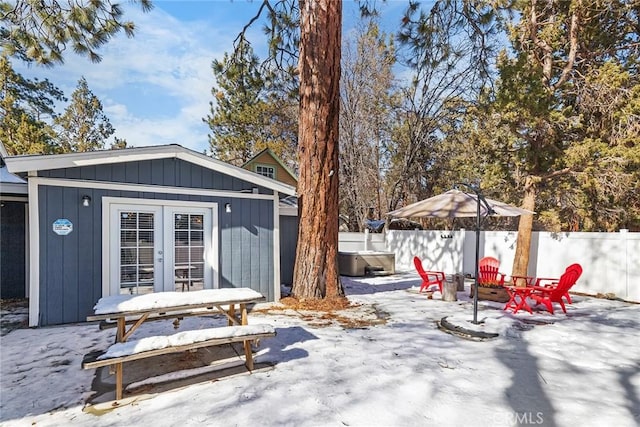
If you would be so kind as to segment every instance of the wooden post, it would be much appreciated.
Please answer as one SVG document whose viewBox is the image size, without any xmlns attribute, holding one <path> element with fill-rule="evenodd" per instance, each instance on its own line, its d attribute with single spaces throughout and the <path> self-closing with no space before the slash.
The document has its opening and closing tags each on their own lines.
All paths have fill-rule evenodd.
<svg viewBox="0 0 640 427">
<path fill-rule="evenodd" d="M 460 273 L 458 273 L 454 275 L 454 281 L 456 282 L 457 290 L 458 291 L 464 291 L 464 275 Z"/>
<path fill-rule="evenodd" d="M 444 301 L 448 301 L 450 302 L 457 301 L 457 284 L 455 280 L 453 281 L 445 281 L 443 284 L 443 295 L 442 297 Z"/>
</svg>

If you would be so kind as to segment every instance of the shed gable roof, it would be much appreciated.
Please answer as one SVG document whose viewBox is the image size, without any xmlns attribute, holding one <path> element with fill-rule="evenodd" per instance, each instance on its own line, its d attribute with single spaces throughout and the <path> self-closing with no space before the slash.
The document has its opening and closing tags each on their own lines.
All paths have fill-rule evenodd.
<svg viewBox="0 0 640 427">
<path fill-rule="evenodd" d="M 169 158 L 176 158 L 228 175 L 233 176 L 254 184 L 288 195 L 295 195 L 295 188 L 286 184 L 212 158 L 176 144 L 134 148 L 51 155 L 31 155 L 11 156 L 4 158 L 9 172 L 15 173 L 76 167 L 105 164 Z"/>
</svg>

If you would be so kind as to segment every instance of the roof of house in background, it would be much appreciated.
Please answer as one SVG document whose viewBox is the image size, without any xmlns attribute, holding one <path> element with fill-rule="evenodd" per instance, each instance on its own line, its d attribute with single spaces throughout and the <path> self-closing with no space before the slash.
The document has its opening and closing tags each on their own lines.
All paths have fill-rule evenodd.
<svg viewBox="0 0 640 427">
<path fill-rule="evenodd" d="M 9 156 L 2 142 L 0 140 L 0 177 L 1 193 L 6 194 L 27 194 L 28 191 L 27 182 L 23 179 L 9 172 L 4 159 Z"/>
<path fill-rule="evenodd" d="M 253 171 L 252 166 L 260 163 L 260 159 L 265 155 L 270 156 L 278 166 L 287 173 L 293 182 L 297 183 L 298 179 L 296 174 L 287 167 L 283 162 L 271 149 L 267 147 L 255 155 L 250 159 L 242 165 L 242 169 L 251 170 Z M 278 180 L 284 182 L 284 181 L 280 179 Z"/>
<path fill-rule="evenodd" d="M 4 158 L 8 157 L 8 154 L 1 140 L 0 142 L 0 159 L 4 159 Z"/>
</svg>

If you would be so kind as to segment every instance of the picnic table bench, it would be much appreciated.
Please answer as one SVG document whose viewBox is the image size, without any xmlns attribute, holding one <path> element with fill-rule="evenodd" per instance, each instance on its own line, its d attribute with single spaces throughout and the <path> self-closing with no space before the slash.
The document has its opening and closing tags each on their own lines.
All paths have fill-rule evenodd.
<svg viewBox="0 0 640 427">
<path fill-rule="evenodd" d="M 87 317 L 87 321 L 110 321 L 115 323 L 117 329 L 115 343 L 100 355 L 91 354 L 84 358 L 82 365 L 83 369 L 91 369 L 106 366 L 115 366 L 116 384 L 116 401 L 123 398 L 123 363 L 131 361 L 166 354 L 188 351 L 200 348 L 240 342 L 244 343 L 244 357 L 245 365 L 249 371 L 253 371 L 253 357 L 251 342 L 262 338 L 276 336 L 274 326 L 257 324 L 249 325 L 247 317 L 247 305 L 262 301 L 264 297 L 260 293 L 248 288 L 224 288 L 203 290 L 186 293 L 178 292 L 167 292 L 139 295 L 116 295 L 101 298 L 94 308 L 94 314 Z M 212 313 L 221 312 L 228 320 L 228 326 L 180 332 L 172 335 L 154 336 L 130 340 L 131 335 L 146 321 Z M 235 306 L 240 306 L 240 318 L 236 316 Z"/>
</svg>

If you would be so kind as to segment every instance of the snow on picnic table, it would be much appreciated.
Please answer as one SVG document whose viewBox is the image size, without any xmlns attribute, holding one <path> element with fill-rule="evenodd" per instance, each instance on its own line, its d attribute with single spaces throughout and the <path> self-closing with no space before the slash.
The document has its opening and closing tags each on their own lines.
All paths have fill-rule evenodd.
<svg viewBox="0 0 640 427">
<path fill-rule="evenodd" d="M 214 339 L 228 338 L 241 336 L 270 333 L 274 330 L 271 325 L 261 324 L 237 326 L 229 326 L 185 331 L 167 336 L 152 336 L 126 342 L 121 342 L 113 344 L 106 352 L 96 359 L 100 360 L 130 355 L 152 350 L 157 350 L 171 347 L 182 346 Z"/>
<path fill-rule="evenodd" d="M 209 303 L 214 304 L 231 301 L 247 301 L 262 298 L 262 294 L 250 288 L 221 288 L 186 292 L 162 292 L 137 295 L 117 295 L 100 298 L 94 307 L 95 315 L 125 312 L 151 310 L 174 307 L 178 306 Z"/>
<path fill-rule="evenodd" d="M 439 330 L 437 322 L 444 317 L 456 324 L 470 324 L 474 312 L 467 292 L 458 292 L 458 302 L 444 302 L 436 291 L 432 300 L 417 292 L 421 281 L 415 272 L 406 272 L 382 278 L 342 278 L 348 297 L 356 306 L 338 314 L 351 318 L 381 320 L 359 328 L 347 328 L 323 316 L 290 310 L 253 311 L 249 316 L 249 323 L 267 323 L 276 328 L 277 336 L 261 340 L 259 361 L 276 363 L 273 370 L 190 386 L 96 416 L 81 411 L 85 401 L 91 394 L 94 371 L 81 369 L 80 364 L 84 353 L 107 348 L 113 341 L 113 330 L 99 330 L 96 323 L 16 330 L 1 338 L 1 394 L 0 423 L 4 426 L 184 426 L 207 425 L 232 426 L 452 426 L 481 426 L 493 427 L 523 425 L 598 427 L 602 426 L 633 427 L 640 425 L 640 305 L 575 295 L 566 315 L 561 312 L 553 315 L 540 311 L 513 314 L 502 311 L 503 304 L 480 301 L 476 329 L 500 333 L 498 338 L 481 342 L 466 340 Z M 145 336 L 174 333 L 171 320 L 144 323 L 136 333 Z M 211 317 L 184 318 L 179 328 L 187 330 L 211 327 Z"/>
</svg>

